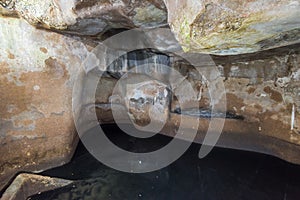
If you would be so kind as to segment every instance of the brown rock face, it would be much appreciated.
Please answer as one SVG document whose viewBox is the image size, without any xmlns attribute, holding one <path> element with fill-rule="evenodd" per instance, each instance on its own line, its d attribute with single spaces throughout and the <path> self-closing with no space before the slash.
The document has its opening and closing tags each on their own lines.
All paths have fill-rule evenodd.
<svg viewBox="0 0 300 200">
<path fill-rule="evenodd" d="M 141 74 L 136 76 L 129 76 L 129 81 L 123 81 L 121 80 L 118 84 L 125 86 L 126 95 L 123 97 L 125 100 L 124 105 L 128 108 L 128 113 L 131 119 L 136 125 L 144 127 L 155 121 L 163 123 L 167 121 L 169 111 L 168 109 L 170 94 L 169 94 L 167 85 L 164 84 L 158 81 L 152 80 L 147 77 Z"/>
<path fill-rule="evenodd" d="M 32 27 L 22 20 L 16 19 L 0 18 L 0 36 L 1 40 L 0 55 L 0 165 L 0 189 L 4 186 L 13 175 L 19 171 L 36 171 L 60 165 L 68 162 L 74 151 L 78 141 L 73 122 L 71 107 L 72 91 L 73 80 L 76 73 L 80 66 L 80 58 L 84 56 L 88 52 L 84 44 L 76 40 L 54 33 L 38 30 Z"/>
<path fill-rule="evenodd" d="M 3 195 L 1 199 L 4 200 L 18 200 L 28 198 L 28 197 L 37 193 L 55 189 L 58 188 L 63 187 L 72 183 L 72 181 L 61 179 L 48 177 L 30 174 L 19 174 L 12 183 L 7 189 Z"/>
<path fill-rule="evenodd" d="M 198 68 L 203 73 L 215 77 L 209 82 L 198 76 L 195 67 L 176 57 L 171 58 L 171 67 L 182 75 L 192 86 L 198 95 L 196 107 L 187 91 L 187 83 L 179 79 L 173 90 L 168 84 L 161 88 L 171 88 L 170 95 L 161 98 L 165 101 L 166 114 L 158 113 L 156 119 L 165 115 L 167 121 L 165 129 L 161 129 L 160 133 L 175 137 L 179 125 L 189 129 L 197 129 L 196 142 L 202 143 L 210 123 L 210 118 L 219 119 L 225 117 L 225 124 L 220 138 L 217 145 L 222 147 L 255 151 L 275 156 L 294 163 L 300 164 L 300 117 L 299 113 L 300 105 L 299 87 L 300 81 L 299 70 L 300 56 L 300 45 L 296 45 L 253 54 L 248 54 L 236 56 L 212 56 L 221 75 L 212 75 L 212 66 L 204 65 Z M 155 106 L 150 99 L 156 99 L 158 90 L 149 93 L 151 87 L 146 87 L 148 82 L 155 89 L 156 81 L 146 81 L 153 80 L 160 75 L 148 71 L 142 72 L 136 72 L 130 69 L 137 67 L 133 65 L 127 65 L 130 75 L 125 75 L 131 80 L 135 77 L 140 77 L 141 81 L 132 88 L 132 84 L 111 78 L 104 79 L 99 83 L 96 95 L 96 110 L 98 118 L 103 124 L 113 122 L 115 118 L 111 115 L 110 103 L 121 103 L 115 101 L 111 102 L 110 97 L 114 88 L 119 88 L 117 81 L 121 82 L 124 94 L 123 100 L 127 98 L 133 101 L 126 106 L 132 117 L 132 124 L 144 125 L 149 123 L 150 110 L 146 105 Z M 211 98 L 211 92 L 216 92 L 226 95 L 226 112 L 221 110 L 223 101 Z M 122 73 L 122 66 L 118 68 L 111 69 L 111 73 Z M 216 113 L 211 113 L 211 104 L 213 100 L 216 104 Z M 196 119 L 200 122 L 198 129 L 194 123 L 189 123 Z M 219 88 L 220 83 L 224 84 L 225 89 L 224 94 Z M 182 102 L 177 99 L 181 96 L 187 98 L 181 98 Z M 145 65 L 148 60 L 140 64 Z M 90 101 L 87 108 L 91 107 Z M 92 112 L 86 109 L 86 113 Z M 120 114 L 120 118 L 126 116 Z M 184 118 L 186 124 L 182 123 Z M 139 98 L 142 94 L 144 98 Z"/>
<path fill-rule="evenodd" d="M 170 26 L 180 43 L 186 51 L 191 52 L 206 53 L 222 55 L 226 55 L 248 53 L 264 50 L 296 43 L 300 41 L 299 33 L 300 21 L 299 17 L 300 4 L 300 0 L 286 0 L 282 1 L 270 0 L 252 0 L 248 1 L 234 0 L 219 0 L 215 1 L 201 0 L 185 0 L 181 1 L 165 0 L 168 10 L 168 19 Z"/>
<path fill-rule="evenodd" d="M 62 0 L 46 0 L 41 2 L 36 0 L 24 1 L 17 1 L 13 0 L 7 7 L 11 11 L 13 11 L 28 21 L 32 25 L 49 29 L 55 29 L 77 34 L 82 35 L 96 35 L 112 28 L 126 28 L 128 29 L 138 27 L 155 27 L 167 24 L 167 15 L 164 3 L 160 0 L 135 1 L 119 0 L 115 1 L 111 0 L 102 0 L 98 1 L 92 0 L 74 0 L 70 1 Z M 1 14 L 5 12 L 0 10 Z"/>
<path fill-rule="evenodd" d="M 300 42 L 299 0 L 285 0 L 281 1 L 269 0 L 214 0 L 165 0 L 166 5 L 160 0 L 98 0 L 14 0 L 10 1 L 0 0 L 2 6 L 7 8 L 0 7 L 0 191 L 15 174 L 21 171 L 40 171 L 69 162 L 78 141 L 72 116 L 72 89 L 78 73 L 106 71 L 105 76 L 99 83 L 96 94 L 91 96 L 82 114 L 96 110 L 98 117 L 91 125 L 115 122 L 111 107 L 115 87 L 121 75 L 144 60 L 156 55 L 167 65 L 181 74 L 184 79 L 178 78 L 174 85 L 159 80 L 170 75 L 169 71 L 158 70 L 153 73 L 129 73 L 128 78 L 118 86 L 119 92 L 122 102 L 115 105 L 116 114 L 126 122 L 128 118 L 140 127 L 147 126 L 153 118 L 158 123 L 166 121 L 166 127 L 159 133 L 174 136 L 179 124 L 185 120 L 184 128 L 197 130 L 197 142 L 202 143 L 211 118 L 226 118 L 224 128 L 218 146 L 256 151 L 273 155 L 294 163 L 300 164 L 300 45 L 266 51 L 261 51 Z M 138 55 L 126 55 L 127 61 L 116 62 L 107 68 L 106 64 L 110 63 L 109 50 L 124 49 L 121 45 L 138 47 L 147 42 L 147 34 L 160 49 L 180 51 L 180 45 L 169 38 L 169 33 L 151 29 L 141 37 L 125 37 L 125 43 L 114 41 L 112 49 L 99 49 L 100 59 L 90 51 L 96 46 L 101 34 L 109 30 L 114 33 L 124 29 L 157 27 L 164 26 L 167 20 L 167 10 L 169 18 L 169 25 L 185 51 L 223 55 L 241 54 L 237 56 L 212 56 L 221 75 L 214 74 L 209 64 L 196 67 L 173 55 L 157 54 L 147 50 Z M 226 97 L 227 111 L 221 111 L 211 114 L 211 101 L 216 102 L 216 108 L 224 106 L 220 99 L 210 99 L 210 91 Z M 196 101 L 197 106 L 191 103 L 190 91 L 186 88 L 186 82 L 190 83 L 197 96 L 193 96 L 192 102 Z M 213 78 L 210 83 L 203 77 L 197 77 L 196 69 Z M 81 68 L 81 63 L 88 55 L 91 59 Z M 191 121 L 199 121 L 199 127 L 193 127 Z M 183 99 L 181 104 L 177 96 Z M 78 107 L 73 110 L 81 111 Z M 251 54 L 242 53 L 258 52 Z M 98 70 L 93 71 L 96 66 Z"/>
</svg>

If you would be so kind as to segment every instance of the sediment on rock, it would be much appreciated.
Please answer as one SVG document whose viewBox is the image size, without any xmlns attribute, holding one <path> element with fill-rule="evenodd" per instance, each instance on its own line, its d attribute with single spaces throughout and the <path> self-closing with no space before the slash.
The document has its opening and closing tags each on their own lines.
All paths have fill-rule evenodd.
<svg viewBox="0 0 300 200">
<path fill-rule="evenodd" d="M 300 25 L 299 13 L 300 5 L 300 1 L 289 0 L 281 1 L 270 0 L 268 1 L 263 0 L 241 1 L 232 0 L 226 1 L 219 0 L 217 1 L 209 1 L 187 0 L 179 1 L 165 0 L 168 10 L 168 21 L 172 30 L 183 47 L 185 51 L 190 52 L 205 53 L 221 55 L 226 55 L 250 53 L 292 44 L 299 43 L 300 39 L 299 29 Z"/>
<path fill-rule="evenodd" d="M 20 171 L 40 171 L 66 163 L 70 160 L 77 145 L 78 139 L 73 121 L 71 104 L 73 84 L 77 73 L 80 68 L 81 61 L 88 53 L 89 46 L 76 38 L 67 37 L 56 33 L 40 30 L 31 26 L 22 19 L 12 18 L 0 18 L 0 36 L 1 40 L 0 53 L 0 153 L 0 189 L 2 189 L 15 174 Z"/>
</svg>

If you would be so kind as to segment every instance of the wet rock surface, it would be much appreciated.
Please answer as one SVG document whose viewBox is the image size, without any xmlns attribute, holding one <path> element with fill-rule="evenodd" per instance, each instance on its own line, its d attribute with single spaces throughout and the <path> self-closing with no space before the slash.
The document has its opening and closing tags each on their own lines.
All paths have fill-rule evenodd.
<svg viewBox="0 0 300 200">
<path fill-rule="evenodd" d="M 30 196 L 35 194 L 62 187 L 66 186 L 72 183 L 72 181 L 60 179 L 58 178 L 54 178 L 43 176 L 32 174 L 19 174 L 14 180 L 12 183 L 6 190 L 1 198 L 1 200 L 15 200 L 26 199 Z"/>
</svg>

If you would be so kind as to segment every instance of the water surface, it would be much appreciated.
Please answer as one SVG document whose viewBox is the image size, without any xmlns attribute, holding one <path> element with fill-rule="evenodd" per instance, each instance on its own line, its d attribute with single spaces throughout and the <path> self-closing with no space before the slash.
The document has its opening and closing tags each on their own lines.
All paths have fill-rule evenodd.
<svg viewBox="0 0 300 200">
<path fill-rule="evenodd" d="M 106 200 L 131 200 L 135 199 L 154 200 L 182 200 L 196 200 L 200 199 L 207 200 L 276 200 L 300 200 L 300 166 L 293 165 L 279 159 L 270 156 L 254 153 L 226 149 L 216 148 L 205 158 L 200 160 L 198 157 L 198 152 L 200 148 L 200 144 L 193 144 L 189 149 L 181 158 L 171 165 L 165 168 L 155 172 L 143 174 L 132 174 L 120 172 L 109 168 L 99 162 L 89 154 L 82 144 L 80 143 L 72 161 L 67 165 L 41 173 L 45 175 L 75 180 L 74 184 L 65 187 L 35 195 L 29 198 L 33 200 L 52 200 L 57 199 L 66 200 L 70 199 L 79 200 L 85 199 Z M 171 139 L 164 136 L 158 135 L 150 139 L 134 139 L 121 132 L 116 126 L 106 126 L 105 131 L 112 141 L 123 148 L 135 152 L 141 152 L 154 150 L 168 143 Z"/>
</svg>

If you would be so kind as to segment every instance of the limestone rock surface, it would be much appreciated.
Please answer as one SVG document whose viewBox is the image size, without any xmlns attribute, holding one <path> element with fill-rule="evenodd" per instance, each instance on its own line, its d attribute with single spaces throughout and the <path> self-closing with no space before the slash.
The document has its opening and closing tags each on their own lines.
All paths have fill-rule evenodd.
<svg viewBox="0 0 300 200">
<path fill-rule="evenodd" d="M 1 199 L 4 200 L 14 200 L 25 199 L 31 195 L 49 190 L 51 190 L 62 187 L 68 185 L 72 183 L 72 181 L 61 179 L 42 176 L 31 174 L 19 174 L 12 183 L 7 189 L 3 195 Z"/>
<path fill-rule="evenodd" d="M 227 55 L 248 53 L 255 52 L 296 43 L 300 42 L 300 17 L 299 19 L 300 4 L 300 0 L 285 0 L 281 1 L 273 0 L 250 0 L 246 1 L 238 0 L 216 0 L 212 1 L 206 0 L 185 0 L 179 1 L 165 0 L 168 11 L 168 19 L 169 25 L 185 51 L 189 52 L 206 53 L 222 55 Z"/>
<path fill-rule="evenodd" d="M 35 28 L 24 21 L 16 18 L 0 18 L 0 36 L 1 40 L 0 49 L 0 190 L 14 174 L 20 171 L 38 171 L 64 164 L 70 160 L 77 145 L 78 140 L 73 121 L 72 112 L 72 94 L 73 84 L 82 59 L 88 52 L 88 46 L 78 39 L 64 36 L 56 33 L 40 30 Z"/>
<path fill-rule="evenodd" d="M 18 1 L 14 0 L 6 7 L 11 11 L 15 11 L 20 16 L 27 20 L 32 25 L 49 29 L 53 29 L 83 35 L 96 35 L 112 28 L 123 28 L 128 29 L 138 27 L 154 27 L 164 25 L 167 23 L 167 15 L 165 6 L 163 0 L 140 0 L 136 1 L 120 0 L 99 0 L 101 1 L 93 0 L 46 0 L 42 1 L 34 0 Z"/>
</svg>

